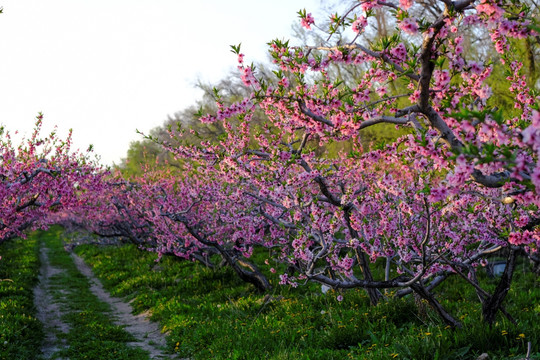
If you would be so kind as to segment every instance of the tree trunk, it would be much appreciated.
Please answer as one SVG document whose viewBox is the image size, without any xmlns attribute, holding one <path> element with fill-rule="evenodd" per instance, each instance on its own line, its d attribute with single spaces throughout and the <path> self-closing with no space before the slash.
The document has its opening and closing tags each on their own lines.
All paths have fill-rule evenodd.
<svg viewBox="0 0 540 360">
<path fill-rule="evenodd" d="M 173 216 L 173 220 L 183 222 L 190 234 L 194 236 L 197 240 L 205 245 L 215 249 L 233 269 L 242 280 L 252 284 L 260 291 L 263 292 L 270 290 L 272 288 L 268 280 L 265 275 L 261 273 L 259 269 L 253 264 L 241 257 L 236 256 L 233 252 L 224 248 L 216 242 L 209 241 L 204 235 L 200 234 L 196 228 L 190 225 L 188 221 L 183 217 L 175 218 Z"/>
<path fill-rule="evenodd" d="M 493 294 L 483 302 L 482 310 L 484 321 L 491 326 L 495 321 L 496 314 L 500 309 L 503 302 L 510 288 L 515 267 L 516 257 L 516 250 L 511 249 L 507 259 L 506 267 L 496 288 Z"/>
<path fill-rule="evenodd" d="M 355 254 L 364 278 L 364 280 L 373 281 L 373 276 L 369 267 L 369 264 L 363 251 L 355 249 Z M 375 306 L 382 299 L 382 295 L 378 289 L 372 288 L 367 288 L 366 291 L 370 299 L 371 304 Z M 353 238 L 359 238 L 359 234 L 351 225 L 350 213 L 350 209 L 344 209 L 344 215 L 348 229 Z"/>
<path fill-rule="evenodd" d="M 424 286 L 419 283 L 415 283 L 410 286 L 416 294 L 417 294 L 422 298 L 428 301 L 429 305 L 434 309 L 445 323 L 455 328 L 462 328 L 462 324 L 448 313 L 442 306 L 435 298 L 432 294 L 427 291 Z"/>
<path fill-rule="evenodd" d="M 536 81 L 536 71 L 535 66 L 534 49 L 531 42 L 529 37 L 527 37 L 525 41 L 526 44 L 527 58 L 529 69 L 529 78 L 531 82 L 532 83 L 529 84 L 534 85 Z"/>
<path fill-rule="evenodd" d="M 364 280 L 369 281 L 373 281 L 374 279 L 370 269 L 369 264 L 366 258 L 365 253 L 356 251 L 356 256 L 363 274 Z M 375 306 L 381 300 L 382 296 L 379 290 L 375 288 L 366 288 L 366 290 L 370 299 L 371 304 Z"/>
<path fill-rule="evenodd" d="M 236 273 L 243 281 L 250 283 L 256 287 L 258 291 L 263 292 L 270 291 L 272 287 L 267 278 L 263 273 L 261 273 L 257 266 L 243 258 L 235 255 L 233 251 L 225 249 L 217 243 L 208 242 L 207 245 L 212 246 L 220 254 L 221 254 L 224 260 Z"/>
</svg>

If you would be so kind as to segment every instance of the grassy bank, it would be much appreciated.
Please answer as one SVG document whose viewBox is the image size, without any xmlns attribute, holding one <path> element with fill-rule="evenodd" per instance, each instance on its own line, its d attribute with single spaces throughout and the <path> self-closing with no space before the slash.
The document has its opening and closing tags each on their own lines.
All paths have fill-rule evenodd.
<svg viewBox="0 0 540 360">
<path fill-rule="evenodd" d="M 42 326 L 36 316 L 36 312 L 33 302 L 33 289 L 38 280 L 39 266 L 38 243 L 34 235 L 25 240 L 10 240 L 0 244 L 0 302 L 0 359 L 4 360 L 25 359 L 36 359 L 39 355 L 41 341 L 43 337 Z"/>
<path fill-rule="evenodd" d="M 353 290 L 342 293 L 344 301 L 337 301 L 337 292 L 321 293 L 320 286 L 313 284 L 293 289 L 276 285 L 271 294 L 258 294 L 248 285 L 242 282 L 228 269 L 210 270 L 199 265 L 168 257 L 157 263 L 155 254 L 140 251 L 131 245 L 120 247 L 99 247 L 85 245 L 75 249 L 93 267 L 95 273 L 114 296 L 126 296 L 131 299 L 136 310 L 141 312 L 149 310 L 169 335 L 169 347 L 183 357 L 198 359 L 383 359 L 473 359 L 486 351 L 492 359 L 524 358 L 527 342 L 532 342 L 534 358 L 540 358 L 540 291 L 537 278 L 529 272 L 526 264 L 522 263 L 506 302 L 506 308 L 520 323 L 515 327 L 503 317 L 490 329 L 480 321 L 480 308 L 474 291 L 456 278 L 448 280 L 438 291 L 440 300 L 464 325 L 464 330 L 453 330 L 442 324 L 430 310 L 420 311 L 412 299 L 391 300 L 371 308 L 364 290 Z M 480 280 L 485 288 L 493 288 L 496 282 L 486 277 Z"/>
</svg>

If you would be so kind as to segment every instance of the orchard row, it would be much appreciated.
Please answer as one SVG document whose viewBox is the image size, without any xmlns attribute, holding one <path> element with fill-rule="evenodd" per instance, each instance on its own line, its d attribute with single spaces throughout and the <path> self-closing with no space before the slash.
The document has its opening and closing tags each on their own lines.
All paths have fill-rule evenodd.
<svg viewBox="0 0 540 360">
<path fill-rule="evenodd" d="M 148 169 L 141 177 L 128 180 L 103 170 L 84 154 L 70 152 L 70 140 L 40 136 L 41 115 L 34 135 L 17 148 L 10 142 L 8 133 L 3 133 L 1 148 L 1 170 L 0 239 L 21 235 L 27 229 L 59 223 L 84 229 L 104 237 L 123 237 L 147 250 L 200 262 L 212 268 L 217 255 L 242 278 L 264 292 L 272 287 L 261 268 L 276 272 L 272 264 L 286 263 L 288 271 L 279 275 L 283 285 L 297 286 L 312 280 L 334 288 L 365 288 L 373 305 L 384 299 L 382 289 L 396 289 L 396 297 L 414 293 L 426 300 L 449 326 L 462 326 L 436 299 L 436 287 L 449 276 L 458 276 L 475 288 L 481 302 L 484 320 L 491 325 L 499 311 L 512 320 L 502 304 L 511 284 L 517 256 L 524 255 L 539 263 L 540 225 L 540 115 L 535 84 L 525 70 L 526 58 L 519 49 L 523 41 L 537 41 L 533 4 L 505 1 L 443 1 L 426 4 L 409 0 L 400 0 L 399 5 L 389 1 L 356 1 L 344 15 L 335 14 L 320 23 L 304 10 L 299 12 L 304 28 L 327 34 L 321 43 L 290 47 L 289 42 L 273 40 L 269 50 L 276 66 L 273 76 L 259 76 L 255 67 L 246 64 L 240 46 L 233 46 L 241 76 L 251 95 L 231 103 L 216 92 L 217 112 L 200 117 L 201 124 L 218 124 L 223 130 L 219 136 L 198 139 L 195 130 L 170 129 L 171 142 L 159 142 L 175 158 L 175 166 Z M 480 288 L 476 275 L 491 254 L 503 250 L 507 265 L 494 292 Z M 368 146 L 362 139 L 364 130 L 383 123 L 405 129 L 396 141 Z M 492 89 L 496 81 L 512 99 L 511 105 L 499 109 Z M 257 265 L 249 257 L 261 248 L 268 249 L 268 260 Z M 387 266 L 383 277 L 375 277 L 369 264 L 383 260 Z M 396 28 L 392 35 L 380 34 L 379 19 Z M 489 40 L 475 50 L 469 45 L 483 34 Z M 324 150 L 333 143 L 344 144 L 336 155 Z"/>
</svg>

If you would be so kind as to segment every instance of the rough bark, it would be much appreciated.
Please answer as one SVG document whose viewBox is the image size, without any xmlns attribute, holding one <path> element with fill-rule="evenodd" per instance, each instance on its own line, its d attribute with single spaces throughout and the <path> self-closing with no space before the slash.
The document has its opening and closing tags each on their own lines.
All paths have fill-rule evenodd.
<svg viewBox="0 0 540 360">
<path fill-rule="evenodd" d="M 491 326 L 495 321 L 496 313 L 502 308 L 502 304 L 510 288 L 515 267 L 517 254 L 517 250 L 511 249 L 508 256 L 505 269 L 495 290 L 491 296 L 483 302 L 482 312 L 485 322 Z"/>
<path fill-rule="evenodd" d="M 429 304 L 437 313 L 446 324 L 451 326 L 454 328 L 462 328 L 462 324 L 448 313 L 429 291 L 425 290 L 427 289 L 419 283 L 414 283 L 410 286 L 414 292 L 420 296 L 423 299 L 427 300 Z"/>
</svg>

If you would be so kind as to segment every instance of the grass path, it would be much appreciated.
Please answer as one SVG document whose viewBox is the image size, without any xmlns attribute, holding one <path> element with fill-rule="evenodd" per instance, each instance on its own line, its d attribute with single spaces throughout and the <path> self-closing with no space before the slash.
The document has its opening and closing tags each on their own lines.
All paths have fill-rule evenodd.
<svg viewBox="0 0 540 360">
<path fill-rule="evenodd" d="M 58 233 L 54 231 L 39 234 L 41 268 L 39 277 L 40 281 L 34 290 L 37 317 L 44 325 L 45 337 L 41 348 L 44 359 L 128 359 L 132 360 L 147 359 L 169 359 L 173 356 L 165 353 L 164 348 L 166 343 L 158 325 L 147 320 L 142 315 L 134 316 L 130 305 L 120 299 L 111 297 L 103 288 L 101 284 L 83 260 L 74 254 L 70 255 L 64 249 Z"/>
<path fill-rule="evenodd" d="M 114 324 L 121 326 L 134 337 L 138 341 L 129 344 L 143 349 L 149 352 L 151 359 L 169 358 L 169 356 L 164 354 L 162 349 L 166 346 L 166 340 L 161 332 L 158 324 L 147 319 L 144 313 L 143 314 L 133 315 L 133 310 L 130 304 L 118 298 L 112 297 L 103 287 L 99 280 L 93 274 L 91 269 L 84 263 L 83 259 L 75 254 L 71 254 L 79 271 L 91 281 L 90 291 L 101 301 L 110 305 L 115 318 Z"/>
<path fill-rule="evenodd" d="M 63 313 L 58 302 L 53 298 L 52 293 L 51 277 L 52 277 L 62 272 L 62 270 L 51 266 L 48 255 L 47 247 L 41 246 L 39 250 L 39 257 L 41 265 L 38 278 L 39 282 L 34 289 L 34 304 L 36 308 L 36 316 L 44 327 L 44 339 L 41 348 L 41 352 L 46 359 L 51 358 L 54 353 L 66 348 L 66 340 L 57 338 L 59 333 L 66 334 L 69 332 L 69 325 L 62 320 Z"/>
</svg>

